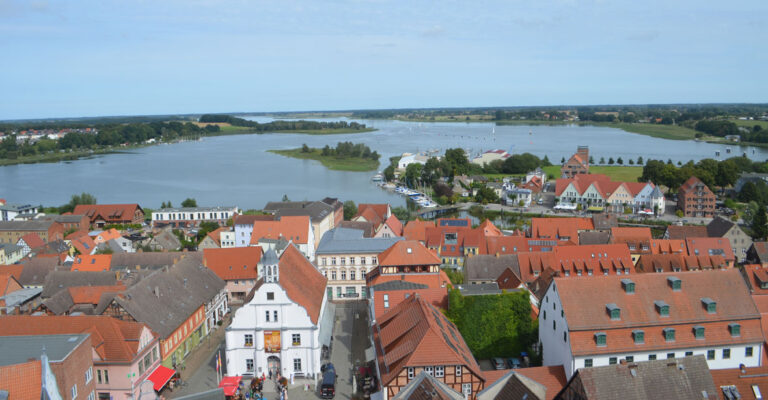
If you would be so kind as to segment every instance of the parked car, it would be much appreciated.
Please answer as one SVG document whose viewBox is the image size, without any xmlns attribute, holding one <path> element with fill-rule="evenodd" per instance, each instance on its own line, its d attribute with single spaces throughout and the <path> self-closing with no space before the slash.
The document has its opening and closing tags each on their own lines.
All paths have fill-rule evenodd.
<svg viewBox="0 0 768 400">
<path fill-rule="evenodd" d="M 505 368 L 504 360 L 501 358 L 496 357 L 498 358 L 493 358 L 492 361 L 494 369 L 498 370 L 502 370 L 505 369 Z"/>
<path fill-rule="evenodd" d="M 321 397 L 324 399 L 332 399 L 335 395 L 335 389 L 336 375 L 334 366 L 330 363 L 321 366 L 322 375 L 321 390 Z"/>
<path fill-rule="evenodd" d="M 522 364 L 521 360 L 518 358 L 513 357 L 511 358 L 507 358 L 507 365 L 511 368 L 513 369 L 520 368 Z"/>
</svg>

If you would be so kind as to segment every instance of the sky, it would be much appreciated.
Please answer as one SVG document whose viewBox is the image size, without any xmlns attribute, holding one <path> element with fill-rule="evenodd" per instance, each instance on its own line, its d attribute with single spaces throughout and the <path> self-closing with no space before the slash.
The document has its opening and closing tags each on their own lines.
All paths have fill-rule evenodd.
<svg viewBox="0 0 768 400">
<path fill-rule="evenodd" d="M 768 0 L 632 0 L 503 0 L 499 1 L 267 0 L 76 0 L 0 0 L 0 119 L 11 119 L 127 115 L 407 108 L 554 105 L 768 102 L 768 54 L 764 46 L 768 35 Z"/>
</svg>

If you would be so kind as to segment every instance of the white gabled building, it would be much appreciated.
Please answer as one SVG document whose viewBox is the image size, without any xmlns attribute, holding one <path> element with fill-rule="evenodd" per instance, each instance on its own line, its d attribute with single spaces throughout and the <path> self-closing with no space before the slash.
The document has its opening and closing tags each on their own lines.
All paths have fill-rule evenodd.
<svg viewBox="0 0 768 400">
<path fill-rule="evenodd" d="M 231 324 L 226 331 L 226 354 L 227 372 L 228 376 L 274 374 L 278 372 L 283 376 L 302 376 L 311 377 L 320 373 L 322 348 L 329 345 L 334 315 L 334 306 L 326 300 L 326 279 L 302 254 L 295 246 L 289 245 L 279 257 L 272 248 L 267 251 L 258 266 L 260 279 L 249 294 L 243 307 L 236 311 Z"/>
<path fill-rule="evenodd" d="M 605 276 L 554 278 L 541 300 L 539 318 L 539 337 L 543 350 L 543 364 L 547 366 L 563 365 L 568 378 L 579 368 L 616 364 L 624 360 L 632 362 L 699 355 L 705 355 L 710 369 L 738 368 L 742 365 L 749 367 L 761 366 L 763 338 L 759 313 L 738 270 L 727 270 L 637 274 L 629 276 Z"/>
</svg>

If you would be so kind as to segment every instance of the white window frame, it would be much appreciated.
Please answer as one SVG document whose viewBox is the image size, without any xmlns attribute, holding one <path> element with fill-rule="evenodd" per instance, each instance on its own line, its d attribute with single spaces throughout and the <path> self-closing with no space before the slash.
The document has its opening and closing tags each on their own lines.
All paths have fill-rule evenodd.
<svg viewBox="0 0 768 400">
<path fill-rule="evenodd" d="M 456 365 L 455 370 L 455 376 L 459 377 L 462 376 L 462 365 Z"/>
<path fill-rule="evenodd" d="M 93 379 L 93 375 L 92 371 L 93 371 L 92 367 L 90 367 L 86 370 L 85 375 L 85 383 L 87 384 Z"/>
<path fill-rule="evenodd" d="M 424 372 L 431 376 L 434 376 L 434 368 L 431 366 L 425 366 L 424 368 Z"/>
<path fill-rule="evenodd" d="M 444 366 L 435 366 L 435 371 L 434 376 L 437 377 L 441 378 L 444 377 Z"/>
<path fill-rule="evenodd" d="M 407 373 L 408 379 L 413 379 L 414 377 L 414 368 L 412 367 L 408 367 Z"/>
<path fill-rule="evenodd" d="M 472 392 L 472 384 L 470 383 L 462 383 L 462 394 L 464 394 L 467 398 L 471 396 Z"/>
<path fill-rule="evenodd" d="M 75 399 L 77 396 L 77 384 L 74 384 L 71 388 L 70 392 L 72 399 Z"/>
</svg>

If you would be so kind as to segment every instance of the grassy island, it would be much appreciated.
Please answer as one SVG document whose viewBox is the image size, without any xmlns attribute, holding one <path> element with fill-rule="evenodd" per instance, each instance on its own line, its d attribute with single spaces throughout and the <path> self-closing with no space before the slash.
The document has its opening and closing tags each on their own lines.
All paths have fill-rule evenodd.
<svg viewBox="0 0 768 400">
<path fill-rule="evenodd" d="M 361 144 L 354 144 L 350 142 L 339 142 L 335 148 L 332 148 L 327 145 L 321 149 L 308 147 L 305 143 L 301 148 L 282 150 L 269 150 L 269 152 L 289 157 L 315 160 L 320 162 L 326 167 L 332 170 L 355 171 L 369 171 L 376 170 L 379 165 L 379 154 L 366 146 Z"/>
</svg>

